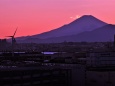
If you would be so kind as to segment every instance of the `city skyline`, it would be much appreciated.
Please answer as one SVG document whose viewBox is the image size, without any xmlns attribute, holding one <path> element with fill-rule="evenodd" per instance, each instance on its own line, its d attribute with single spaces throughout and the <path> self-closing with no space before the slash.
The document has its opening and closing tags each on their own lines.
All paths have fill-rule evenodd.
<svg viewBox="0 0 115 86">
<path fill-rule="evenodd" d="M 92 15 L 99 19 L 100 19 L 105 22 L 112 24 L 114 24 L 115 20 L 114 14 L 115 15 L 114 9 L 115 7 L 114 3 L 115 1 L 113 0 L 99 0 L 101 1 L 93 0 L 0 0 L 0 25 L 1 27 L 0 38 L 7 38 L 4 36 L 12 35 L 17 27 L 18 27 L 18 31 L 16 35 L 16 37 L 23 36 L 38 34 L 44 32 L 54 29 L 55 29 L 71 22 L 83 15 Z"/>
</svg>

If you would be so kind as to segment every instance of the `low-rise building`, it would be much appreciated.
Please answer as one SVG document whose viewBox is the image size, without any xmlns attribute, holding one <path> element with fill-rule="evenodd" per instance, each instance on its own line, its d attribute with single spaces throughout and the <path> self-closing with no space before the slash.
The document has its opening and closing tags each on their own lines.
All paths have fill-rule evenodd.
<svg viewBox="0 0 115 86">
<path fill-rule="evenodd" d="M 90 52 L 86 59 L 86 62 L 87 66 L 99 67 L 108 66 L 115 66 L 115 52 L 113 51 L 109 52 L 109 51 L 105 52 Z"/>
</svg>

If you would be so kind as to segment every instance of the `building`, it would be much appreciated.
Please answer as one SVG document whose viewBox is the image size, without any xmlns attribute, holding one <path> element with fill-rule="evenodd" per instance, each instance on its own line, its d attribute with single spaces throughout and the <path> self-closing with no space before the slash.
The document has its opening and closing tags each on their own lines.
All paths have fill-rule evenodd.
<svg viewBox="0 0 115 86">
<path fill-rule="evenodd" d="M 98 67 L 106 67 L 115 66 L 115 52 L 113 51 L 105 51 L 103 52 L 90 52 L 88 56 L 86 58 L 86 62 L 87 66 Z"/>
<path fill-rule="evenodd" d="M 52 67 L 48 67 L 44 66 L 40 67 L 12 67 L 6 66 L 8 67 L 0 67 L 0 85 L 3 86 L 55 86 L 53 85 L 58 86 L 71 86 L 71 81 L 70 83 L 71 75 L 70 77 L 71 71 L 68 69 L 56 68 Z"/>
</svg>

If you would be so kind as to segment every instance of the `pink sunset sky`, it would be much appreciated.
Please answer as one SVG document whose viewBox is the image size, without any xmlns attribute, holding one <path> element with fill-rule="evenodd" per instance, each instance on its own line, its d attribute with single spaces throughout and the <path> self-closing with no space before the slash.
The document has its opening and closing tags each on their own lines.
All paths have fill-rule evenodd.
<svg viewBox="0 0 115 86">
<path fill-rule="evenodd" d="M 115 24 L 115 0 L 0 0 L 0 38 L 5 38 L 5 36 L 12 35 L 17 27 L 18 27 L 18 30 L 16 34 L 16 37 L 23 36 L 25 36 L 37 34 L 51 30 L 59 27 L 65 24 L 67 24 L 71 22 L 78 17 L 84 15 L 92 15 L 108 23 Z"/>
</svg>

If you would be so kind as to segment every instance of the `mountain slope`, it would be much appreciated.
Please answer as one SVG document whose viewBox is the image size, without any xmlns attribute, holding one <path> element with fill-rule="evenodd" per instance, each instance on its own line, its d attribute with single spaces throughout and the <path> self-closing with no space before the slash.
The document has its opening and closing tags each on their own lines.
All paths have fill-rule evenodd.
<svg viewBox="0 0 115 86">
<path fill-rule="evenodd" d="M 69 24 L 63 26 L 53 30 L 39 34 L 35 35 L 22 37 L 19 37 L 16 39 L 20 41 L 21 39 L 22 41 L 28 39 L 32 38 L 35 39 L 42 39 L 56 37 L 66 36 L 78 34 L 85 31 L 91 31 L 95 29 L 103 26 L 107 24 L 106 23 L 90 15 L 85 15 L 77 19 Z"/>
<path fill-rule="evenodd" d="M 65 25 L 61 27 L 47 32 L 31 36 L 21 37 L 19 37 L 17 38 L 18 42 L 30 42 L 28 43 L 33 42 L 47 42 L 52 40 L 52 42 L 55 42 L 56 40 L 52 38 L 56 38 L 57 39 L 61 37 L 63 39 L 59 39 L 63 41 L 64 39 L 68 41 L 69 39 L 66 38 L 70 38 L 70 40 L 72 35 L 77 35 L 81 33 L 83 34 L 83 32 L 91 31 L 96 30 L 96 29 L 104 26 L 108 24 L 90 15 L 85 15 L 81 17 L 77 19 L 69 24 Z M 73 40 L 75 40 L 74 38 Z"/>
<path fill-rule="evenodd" d="M 52 42 L 65 42 L 63 41 L 72 42 L 80 42 L 84 41 L 89 42 L 100 42 L 113 41 L 115 32 L 115 25 L 111 25 L 109 24 L 107 25 L 106 25 L 102 27 L 92 31 L 88 31 L 80 33 L 80 34 L 68 36 L 59 37 L 51 38 L 43 40 L 40 41 L 43 42 L 47 42 L 45 43 L 49 42 L 51 43 Z"/>
<path fill-rule="evenodd" d="M 77 34 L 85 31 L 91 31 L 95 29 L 103 26 L 107 24 L 106 23 L 101 21 L 101 20 L 98 19 L 90 15 L 85 15 L 83 16 L 78 19 L 74 21 L 69 24 L 68 24 L 56 29 L 43 33 L 32 36 L 32 37 L 39 38 L 43 38 L 41 39 L 55 37 L 65 36 Z"/>
<path fill-rule="evenodd" d="M 87 31 L 74 35 L 68 36 L 56 37 L 44 39 L 37 39 L 32 41 L 32 38 L 30 42 L 30 40 L 26 40 L 22 42 L 27 42 L 28 44 L 28 42 L 43 43 L 57 43 L 66 41 L 67 42 L 84 42 L 82 41 L 89 42 L 102 42 L 113 41 L 115 32 L 115 25 L 107 24 L 109 25 L 106 25 L 102 27 L 96 29 L 92 31 Z"/>
</svg>

